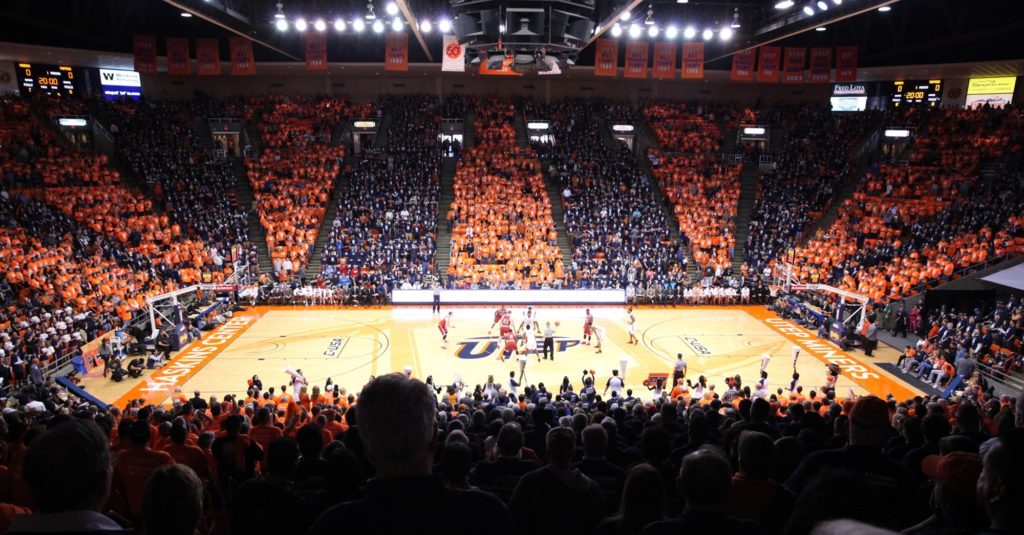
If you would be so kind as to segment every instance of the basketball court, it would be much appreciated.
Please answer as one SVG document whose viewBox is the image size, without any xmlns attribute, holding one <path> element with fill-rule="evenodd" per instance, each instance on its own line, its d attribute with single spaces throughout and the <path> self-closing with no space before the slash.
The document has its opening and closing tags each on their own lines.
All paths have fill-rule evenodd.
<svg viewBox="0 0 1024 535">
<path fill-rule="evenodd" d="M 175 354 L 170 363 L 139 378 L 113 383 L 94 370 L 84 380 L 87 390 L 104 401 L 121 406 L 133 399 L 165 404 L 177 386 L 189 395 L 197 389 L 205 395 L 245 394 L 246 380 L 258 374 L 266 387 L 290 383 L 286 368 L 300 369 L 311 385 L 323 385 L 327 378 L 355 393 L 370 376 L 399 371 L 411 365 L 415 377 L 433 376 L 437 385 L 449 384 L 460 375 L 468 385 L 484 384 L 489 374 L 502 382 L 519 367 L 514 358 L 501 362 L 497 330 L 490 332 L 494 309 L 482 307 L 454 307 L 448 346 L 443 350 L 436 317 L 428 307 L 362 309 L 301 307 L 258 307 L 236 314 L 232 320 Z M 596 324 L 606 330 L 602 354 L 581 342 L 585 308 L 561 307 L 539 308 L 537 317 L 541 324 L 557 321 L 554 362 L 529 356 L 525 374 L 526 384 L 544 383 L 553 389 L 567 376 L 578 389 L 583 369 L 596 371 L 600 392 L 607 377 L 625 361 L 627 387 L 646 400 L 652 395 L 642 383 L 652 374 L 670 374 L 678 352 L 688 361 L 688 378 L 706 377 L 719 393 L 726 391 L 725 378 L 739 374 L 750 386 L 757 380 L 764 352 L 773 356 L 768 365 L 770 392 L 789 385 L 793 371 L 792 346 L 797 345 L 802 349 L 796 365 L 805 394 L 824 385 L 827 363 L 835 363 L 843 369 L 837 385 L 837 394 L 892 394 L 904 400 L 921 392 L 874 364 L 894 361 L 898 352 L 883 344 L 871 359 L 858 352 L 847 353 L 759 306 L 642 308 L 635 310 L 640 344 L 628 344 L 624 307 L 591 308 Z M 523 308 L 513 308 L 513 318 L 520 318 Z"/>
</svg>

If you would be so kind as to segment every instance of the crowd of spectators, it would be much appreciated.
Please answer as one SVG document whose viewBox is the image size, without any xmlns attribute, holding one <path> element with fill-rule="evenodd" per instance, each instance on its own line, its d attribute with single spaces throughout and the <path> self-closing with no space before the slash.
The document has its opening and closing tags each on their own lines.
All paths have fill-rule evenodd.
<svg viewBox="0 0 1024 535">
<path fill-rule="evenodd" d="M 647 149 L 655 178 L 672 205 L 680 226 L 680 232 L 702 272 L 712 271 L 717 276 L 731 273 L 733 256 L 735 252 L 735 223 L 740 191 L 739 175 L 743 166 L 716 162 L 716 154 L 722 143 L 719 127 L 714 121 L 715 113 L 709 105 L 669 101 L 647 101 L 641 111 L 661 147 Z"/>
<path fill-rule="evenodd" d="M 1020 153 L 1024 112 L 1013 108 L 1005 110 L 937 110 L 927 120 L 927 131 L 917 139 L 910 164 L 890 163 L 873 168 L 863 177 L 853 196 L 845 201 L 835 222 L 804 245 L 784 253 L 780 261 L 794 264 L 801 281 L 825 282 L 869 296 L 879 303 L 912 295 L 928 284 L 952 278 L 956 272 L 991 259 L 1019 254 L 1024 244 L 1020 224 L 1024 211 L 1024 199 L 1020 194 L 1021 174 L 1009 172 L 997 175 L 994 180 L 980 180 L 981 161 Z"/>
<path fill-rule="evenodd" d="M 827 105 L 806 104 L 797 108 L 785 107 L 777 113 L 770 108 L 762 113 L 760 119 L 782 123 L 787 132 L 782 144 L 782 150 L 772 155 L 772 169 L 761 174 L 757 183 L 757 195 L 752 211 L 745 247 L 745 261 L 751 271 L 759 273 L 782 252 L 794 246 L 830 206 L 839 187 L 852 178 L 849 176 L 857 171 L 856 164 L 851 158 L 855 142 L 863 140 L 868 128 L 875 123 L 878 114 L 871 112 L 832 113 Z"/>
<path fill-rule="evenodd" d="M 549 199 L 538 159 L 533 150 L 516 148 L 516 133 L 513 124 L 516 108 L 512 102 L 493 98 L 476 100 L 474 131 L 475 144 L 471 149 L 464 151 L 456 169 L 454 184 L 455 199 L 449 208 L 448 219 L 452 231 L 450 264 L 447 275 L 450 284 L 457 287 L 515 288 L 552 287 L 565 276 Z"/>
<path fill-rule="evenodd" d="M 439 186 L 440 154 L 437 149 L 440 118 L 439 99 L 427 96 L 388 97 L 382 104 L 383 112 L 391 117 L 393 127 L 389 130 L 386 147 L 365 151 L 359 164 L 350 172 L 348 186 L 338 195 L 338 210 L 322 256 L 323 276 L 330 282 L 341 287 L 371 285 L 386 292 L 395 287 L 422 287 L 429 283 L 436 245 L 437 203 Z"/>
<path fill-rule="evenodd" d="M 647 176 L 637 165 L 629 148 L 622 144 L 610 147 L 601 142 L 604 137 L 599 119 L 593 115 L 595 103 L 581 99 L 566 99 L 538 116 L 549 120 L 551 134 L 554 140 L 551 150 L 550 175 L 558 182 L 566 226 L 571 238 L 572 254 L 567 286 L 585 288 L 625 288 L 632 285 L 642 295 L 650 285 L 671 286 L 685 283 L 687 260 L 681 246 L 672 243 L 662 209 L 655 199 Z"/>
</svg>

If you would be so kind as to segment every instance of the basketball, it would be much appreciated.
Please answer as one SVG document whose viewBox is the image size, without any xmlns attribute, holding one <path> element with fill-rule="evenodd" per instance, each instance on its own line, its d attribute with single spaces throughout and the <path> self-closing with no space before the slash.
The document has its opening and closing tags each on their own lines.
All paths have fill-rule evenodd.
<svg viewBox="0 0 1024 535">
<path fill-rule="evenodd" d="M 560 326 L 560 321 L 555 321 L 554 325 L 557 327 Z"/>
</svg>

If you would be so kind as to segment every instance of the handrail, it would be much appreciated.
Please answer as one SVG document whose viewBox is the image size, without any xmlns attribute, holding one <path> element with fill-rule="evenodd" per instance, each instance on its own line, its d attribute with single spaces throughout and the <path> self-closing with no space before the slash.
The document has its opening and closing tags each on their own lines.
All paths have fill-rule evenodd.
<svg viewBox="0 0 1024 535">
<path fill-rule="evenodd" d="M 989 364 L 978 361 L 976 361 L 977 368 L 980 374 L 990 380 L 999 382 L 1019 392 L 1024 392 L 1024 379 L 999 369 Z"/>
</svg>

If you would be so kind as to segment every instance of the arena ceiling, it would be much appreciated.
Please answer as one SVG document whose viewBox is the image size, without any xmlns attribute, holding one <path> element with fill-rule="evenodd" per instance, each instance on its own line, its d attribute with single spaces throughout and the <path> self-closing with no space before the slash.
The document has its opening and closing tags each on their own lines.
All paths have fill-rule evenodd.
<svg viewBox="0 0 1024 535">
<path fill-rule="evenodd" d="M 839 6 L 825 0 L 830 9 L 805 18 L 800 10 L 809 0 L 796 0 L 795 6 L 781 13 L 775 6 L 779 0 L 689 0 L 597 0 L 596 20 L 609 23 L 627 3 L 633 6 L 632 21 L 645 20 L 649 8 L 658 26 L 724 27 L 739 22 L 733 38 L 725 43 L 716 37 L 707 46 L 708 69 L 728 69 L 731 52 L 770 41 L 785 46 L 828 46 L 859 45 L 861 67 L 1024 59 L 1024 13 L 1018 0 L 847 0 Z M 245 35 L 256 40 L 256 60 L 270 62 L 295 61 L 303 56 L 302 38 L 296 31 L 279 32 L 274 26 L 278 0 L 19 0 L 4 2 L 0 15 L 1 41 L 122 53 L 131 51 L 132 34 L 151 34 L 163 37 L 226 37 Z M 320 16 L 328 22 L 330 62 L 375 63 L 384 61 L 383 38 L 369 30 L 357 35 L 350 28 L 339 34 L 330 25 L 335 18 L 352 19 L 365 16 L 368 2 L 374 3 L 375 13 L 385 21 L 394 18 L 386 13 L 387 0 L 279 0 L 288 21 L 303 16 L 311 23 Z M 418 22 L 431 20 L 434 31 L 410 37 L 410 62 L 417 63 L 438 62 L 442 39 L 436 28 L 438 20 L 450 18 L 452 11 L 449 0 L 398 0 Z M 582 52 L 578 65 L 593 65 L 593 46 Z M 892 10 L 883 13 L 874 8 L 889 3 Z M 420 38 L 430 52 L 430 58 L 419 43 Z"/>
</svg>

